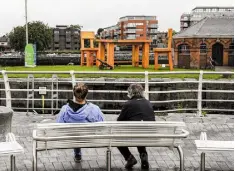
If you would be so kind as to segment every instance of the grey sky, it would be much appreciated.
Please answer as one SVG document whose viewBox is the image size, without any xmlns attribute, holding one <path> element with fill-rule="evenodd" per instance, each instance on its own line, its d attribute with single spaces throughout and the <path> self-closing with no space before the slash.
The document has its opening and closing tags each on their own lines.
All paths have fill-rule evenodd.
<svg viewBox="0 0 235 171">
<path fill-rule="evenodd" d="M 116 24 L 119 18 L 126 15 L 156 15 L 159 21 L 159 31 L 165 31 L 170 27 L 178 31 L 180 26 L 180 17 L 183 12 L 190 12 L 195 6 L 234 6 L 233 0 L 162 0 L 28 0 L 28 17 L 29 21 L 40 20 L 52 27 L 59 24 L 64 25 L 75 24 L 79 24 L 83 26 L 83 30 L 95 31 L 99 28 L 105 27 Z M 25 24 L 24 3 L 25 0 L 0 0 L 0 4 L 1 8 L 0 13 L 0 19 L 1 23 L 0 28 L 0 36 L 11 31 L 14 26 Z"/>
</svg>

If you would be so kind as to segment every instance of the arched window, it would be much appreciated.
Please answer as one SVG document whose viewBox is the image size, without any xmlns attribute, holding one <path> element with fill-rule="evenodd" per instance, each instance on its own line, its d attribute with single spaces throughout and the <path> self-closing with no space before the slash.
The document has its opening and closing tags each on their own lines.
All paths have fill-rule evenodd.
<svg viewBox="0 0 235 171">
<path fill-rule="evenodd" d="M 179 55 L 180 54 L 189 54 L 190 52 L 190 50 L 189 45 L 185 44 L 182 44 L 178 46 Z"/>
<path fill-rule="evenodd" d="M 200 46 L 200 53 L 203 54 L 207 53 L 207 47 L 205 43 L 201 43 Z"/>
</svg>

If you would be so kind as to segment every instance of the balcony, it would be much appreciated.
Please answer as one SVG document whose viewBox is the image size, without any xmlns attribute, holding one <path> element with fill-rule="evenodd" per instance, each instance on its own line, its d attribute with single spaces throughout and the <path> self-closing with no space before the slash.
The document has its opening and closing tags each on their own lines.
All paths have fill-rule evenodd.
<svg viewBox="0 0 235 171">
<path fill-rule="evenodd" d="M 158 24 L 151 24 L 147 26 L 149 27 L 147 28 L 151 28 L 156 29 L 158 28 Z"/>
</svg>

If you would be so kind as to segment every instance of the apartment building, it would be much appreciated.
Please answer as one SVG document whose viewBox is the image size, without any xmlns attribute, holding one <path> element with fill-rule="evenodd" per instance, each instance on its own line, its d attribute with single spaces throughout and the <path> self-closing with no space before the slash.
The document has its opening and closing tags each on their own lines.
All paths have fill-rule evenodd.
<svg viewBox="0 0 235 171">
<path fill-rule="evenodd" d="M 7 36 L 3 36 L 1 37 L 0 38 L 0 51 L 6 51 L 10 50 L 9 38 Z"/>
<path fill-rule="evenodd" d="M 196 7 L 189 13 L 184 13 L 181 15 L 180 22 L 180 30 L 182 30 L 186 29 L 192 25 L 196 24 L 197 23 L 201 20 L 206 17 L 221 17 L 225 16 L 230 17 L 234 16 L 234 7 L 221 7 L 209 6 L 211 7 L 205 6 L 201 6 L 203 7 Z"/>
<path fill-rule="evenodd" d="M 152 47 L 156 47 L 157 45 L 158 22 L 158 21 L 156 16 L 125 16 L 120 18 L 117 24 L 106 28 L 104 28 L 104 30 L 101 34 L 101 38 L 108 39 L 152 39 L 153 41 L 151 45 Z"/>
<path fill-rule="evenodd" d="M 71 28 L 71 27 L 64 25 L 57 25 L 56 28 L 53 29 L 53 37 L 52 50 L 79 50 L 80 48 L 80 29 Z"/>
</svg>

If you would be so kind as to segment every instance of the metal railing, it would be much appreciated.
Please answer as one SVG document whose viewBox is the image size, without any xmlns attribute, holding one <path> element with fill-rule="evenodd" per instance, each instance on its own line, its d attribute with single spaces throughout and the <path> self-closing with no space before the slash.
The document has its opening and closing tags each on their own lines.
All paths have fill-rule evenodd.
<svg viewBox="0 0 235 171">
<path fill-rule="evenodd" d="M 56 110 L 60 110 L 59 102 L 66 102 L 66 98 L 60 98 L 60 93 L 68 93 L 72 95 L 72 87 L 77 82 L 84 82 L 88 84 L 99 85 L 111 84 L 116 85 L 127 86 L 132 83 L 139 83 L 144 85 L 146 99 L 150 99 L 150 101 L 153 105 L 157 104 L 188 103 L 197 103 L 196 107 L 176 107 L 171 109 L 159 110 L 154 111 L 157 113 L 163 113 L 189 111 L 195 113 L 199 116 L 203 115 L 202 111 L 219 112 L 234 112 L 233 108 L 209 108 L 201 103 L 205 102 L 207 103 L 211 102 L 216 103 L 234 103 L 234 98 L 224 99 L 219 98 L 215 99 L 203 99 L 203 93 L 222 94 L 234 94 L 234 89 L 203 89 L 203 84 L 223 84 L 234 85 L 234 81 L 229 79 L 217 80 L 209 80 L 203 79 L 203 75 L 211 74 L 234 75 L 234 72 L 213 72 L 215 71 L 207 72 L 199 71 L 155 72 L 104 72 L 88 72 L 66 71 L 8 71 L 2 70 L 1 73 L 3 77 L 3 81 L 5 86 L 3 89 L 0 89 L 0 100 L 5 101 L 7 107 L 10 107 L 16 110 L 25 110 L 29 111 L 38 110 L 50 110 L 52 114 Z M 36 83 L 51 84 L 52 87 L 46 88 L 45 92 L 50 93 L 50 97 L 44 98 L 43 101 L 50 101 L 50 107 L 35 107 L 34 101 L 41 101 L 41 98 L 35 98 L 35 94 L 41 92 L 42 90 L 34 87 Z M 75 76 L 78 75 L 84 75 L 84 74 L 101 77 L 103 75 L 112 77 L 114 75 L 135 75 L 142 76 L 142 79 L 133 79 L 129 81 L 118 79 L 104 79 L 88 80 Z M 155 77 L 158 75 L 167 75 L 192 74 L 198 74 L 199 79 L 191 79 L 179 80 L 171 79 L 163 81 L 155 80 L 148 77 Z M 166 90 L 151 90 L 151 88 L 157 88 L 164 84 L 168 86 L 177 85 L 191 84 L 195 88 Z M 181 98 L 161 100 L 151 100 L 150 96 L 162 95 L 181 94 L 184 93 L 186 97 L 190 96 L 189 98 Z M 90 102 L 97 103 L 122 103 L 126 102 L 127 98 L 117 99 L 99 99 L 97 97 L 88 99 Z M 120 90 L 94 89 L 89 91 L 89 93 L 111 94 L 126 94 L 127 90 Z M 12 82 L 18 82 L 16 81 L 27 82 L 27 88 L 14 88 L 10 86 Z M 29 74 L 27 79 L 8 78 L 8 74 Z M 53 77 L 43 80 L 34 78 L 34 74 L 49 74 Z M 112 113 L 120 112 L 120 107 L 118 108 L 102 109 L 103 112 L 114 112 Z M 13 101 L 26 101 L 26 106 L 11 105 Z M 61 84 L 71 84 L 71 89 L 61 89 Z M 18 92 L 27 94 L 27 97 L 19 97 L 12 95 Z M 59 74 L 63 74 L 69 75 L 69 78 L 59 78 Z M 193 93 L 198 96 L 194 99 L 188 93 Z"/>
</svg>

